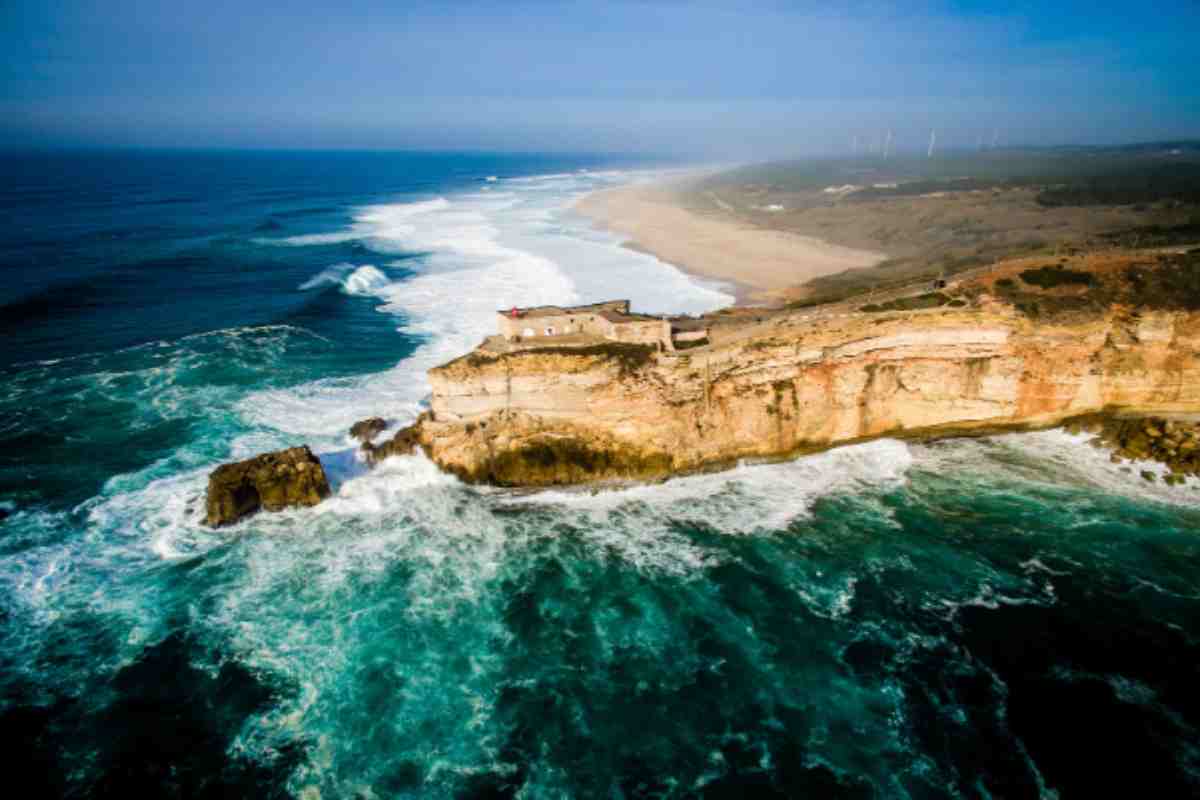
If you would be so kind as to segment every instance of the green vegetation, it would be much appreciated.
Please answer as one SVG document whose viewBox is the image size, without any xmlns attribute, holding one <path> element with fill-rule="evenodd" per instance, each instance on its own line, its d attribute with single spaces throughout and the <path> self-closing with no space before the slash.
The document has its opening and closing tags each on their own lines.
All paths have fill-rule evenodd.
<svg viewBox="0 0 1200 800">
<path fill-rule="evenodd" d="M 1177 225 L 1146 225 L 1102 234 L 1101 238 L 1115 244 L 1136 247 L 1163 247 L 1184 244 L 1200 243 L 1200 216 L 1196 216 L 1192 221 Z"/>
<path fill-rule="evenodd" d="M 1154 261 L 1131 265 L 1120 272 L 1094 275 L 1056 267 L 1044 267 L 1022 273 L 1020 283 L 1007 279 L 996 280 L 996 293 L 1031 318 L 1052 319 L 1099 313 L 1117 303 L 1144 310 L 1200 310 L 1200 250 L 1180 254 L 1162 254 Z M 1042 293 L 1045 289 L 1053 289 L 1063 285 L 1086 287 L 1086 293 L 1066 296 Z"/>
<path fill-rule="evenodd" d="M 1089 285 L 1093 283 L 1093 277 L 1090 273 L 1066 269 L 1057 265 L 1025 270 L 1018 275 L 1025 283 L 1045 289 L 1068 285 Z"/>
<path fill-rule="evenodd" d="M 1200 164 L 1185 161 L 1181 163 L 1130 164 L 1110 174 L 1086 174 L 1069 183 L 1043 189 L 1037 196 L 1037 202 L 1043 206 L 1096 206 L 1145 204 L 1166 201 L 1194 204 L 1200 203 Z"/>
<path fill-rule="evenodd" d="M 1171 142 L 1133 147 L 1016 149 L 979 152 L 949 152 L 929 158 L 912 154 L 881 158 L 869 155 L 753 165 L 705 177 L 680 188 L 680 202 L 701 214 L 731 215 L 754 225 L 813 237 L 848 247 L 885 253 L 888 259 L 874 266 L 819 277 L 806 282 L 792 309 L 846 300 L 870 290 L 884 291 L 1017 257 L 1085 252 L 1112 244 L 1139 248 L 1200 242 L 1200 143 Z"/>
<path fill-rule="evenodd" d="M 542 347 L 512 353 L 513 358 L 536 355 L 563 355 L 583 357 L 600 357 L 617 361 L 622 375 L 636 372 L 650 363 L 657 348 L 650 345 L 613 342 L 605 342 L 581 347 Z"/>
<path fill-rule="evenodd" d="M 895 186 L 877 187 L 873 186 L 862 189 L 848 196 L 850 202 L 862 202 L 892 198 L 911 197 L 934 193 L 955 192 L 990 189 L 998 186 L 995 181 L 972 178 L 957 178 L 948 180 L 918 180 L 902 182 Z"/>
<path fill-rule="evenodd" d="M 496 354 L 475 350 L 450 362 L 445 367 L 461 363 L 475 369 L 486 367 L 500 362 L 506 358 L 520 358 L 539 355 L 563 355 L 577 357 L 597 357 L 616 360 L 623 375 L 636 371 L 650 363 L 656 350 L 654 346 L 642 344 L 611 342 L 602 342 L 596 344 L 578 347 L 556 346 L 534 347 L 504 354 Z"/>
<path fill-rule="evenodd" d="M 477 349 L 446 364 L 447 367 L 461 362 L 474 369 L 481 368 L 496 363 L 500 360 L 501 356 L 488 353 L 481 353 Z"/>
<path fill-rule="evenodd" d="M 1161 257 L 1158 265 L 1152 267 L 1148 265 L 1135 265 L 1128 268 L 1124 275 L 1128 288 L 1131 303 L 1140 307 L 1195 311 L 1200 309 L 1200 249 L 1185 254 Z"/>
</svg>

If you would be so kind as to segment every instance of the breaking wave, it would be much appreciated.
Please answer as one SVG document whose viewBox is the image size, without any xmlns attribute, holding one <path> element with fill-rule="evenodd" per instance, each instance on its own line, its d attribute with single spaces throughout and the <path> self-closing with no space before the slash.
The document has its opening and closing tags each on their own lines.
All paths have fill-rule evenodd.
<svg viewBox="0 0 1200 800">
<path fill-rule="evenodd" d="M 305 291 L 330 285 L 340 286 L 345 293 L 353 295 L 377 295 L 390 284 L 388 277 L 376 267 L 368 265 L 356 267 L 351 264 L 338 264 L 324 270 L 309 280 L 299 286 L 299 290 Z"/>
</svg>

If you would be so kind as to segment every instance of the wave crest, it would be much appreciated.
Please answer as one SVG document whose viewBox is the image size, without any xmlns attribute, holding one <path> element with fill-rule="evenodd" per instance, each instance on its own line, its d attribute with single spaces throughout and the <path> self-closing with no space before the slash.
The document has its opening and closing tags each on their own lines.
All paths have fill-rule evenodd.
<svg viewBox="0 0 1200 800">
<path fill-rule="evenodd" d="M 356 266 L 348 263 L 340 263 L 324 270 L 298 287 L 303 292 L 329 285 L 339 285 L 345 294 L 364 296 L 379 296 L 390 285 L 390 281 L 382 271 L 371 265 Z"/>
<path fill-rule="evenodd" d="M 445 197 L 437 197 L 429 200 L 406 203 L 378 205 L 364 207 L 355 215 L 354 222 L 349 229 L 333 232 L 298 235 L 278 238 L 262 237 L 252 240 L 257 244 L 301 247 L 339 244 L 373 238 L 382 231 L 398 226 L 405 231 L 404 221 L 414 216 L 444 210 L 451 205 Z"/>
</svg>

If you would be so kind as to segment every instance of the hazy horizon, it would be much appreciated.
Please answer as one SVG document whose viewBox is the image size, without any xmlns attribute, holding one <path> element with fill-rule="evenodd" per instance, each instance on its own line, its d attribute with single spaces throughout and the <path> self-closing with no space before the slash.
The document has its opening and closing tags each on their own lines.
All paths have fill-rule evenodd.
<svg viewBox="0 0 1200 800">
<path fill-rule="evenodd" d="M 334 15 L 314 6 L 266 2 L 245 10 L 226 0 L 181 9 L 135 0 L 116 8 L 90 0 L 67 0 L 54 6 L 17 0 L 2 9 L 7 60 L 0 77 L 0 146 L 339 149 L 447 149 L 493 151 L 602 152 L 739 160 L 849 152 L 854 135 L 864 149 L 891 130 L 893 151 L 917 151 L 936 127 L 940 146 L 1115 144 L 1200 137 L 1200 68 L 1189 54 L 1200 11 L 1192 2 L 1157 3 L 1153 12 L 1068 3 L 1051 10 L 1032 3 L 865 3 L 833 14 L 810 5 L 758 4 L 751 10 L 666 2 L 398 5 L 371 0 L 344 3 Z"/>
</svg>

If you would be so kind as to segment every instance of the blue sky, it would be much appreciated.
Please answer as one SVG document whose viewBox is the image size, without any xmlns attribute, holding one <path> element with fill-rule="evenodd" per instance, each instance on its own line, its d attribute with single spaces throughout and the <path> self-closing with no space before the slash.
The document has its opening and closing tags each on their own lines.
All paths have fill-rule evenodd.
<svg viewBox="0 0 1200 800">
<path fill-rule="evenodd" d="M 1200 136 L 1200 3 L 1188 0 L 1136 4 L 999 2 L 728 3 L 638 2 L 425 2 L 227 0 L 187 3 L 164 0 L 5 0 L 0 7 L 0 144 L 361 148 L 444 148 L 631 151 L 734 158 L 779 156 L 846 149 L 855 133 L 865 140 L 890 127 L 900 147 L 917 148 L 935 126 L 942 141 L 968 145 L 998 129 L 1002 142 L 1028 144 L 1105 143 Z"/>
</svg>

